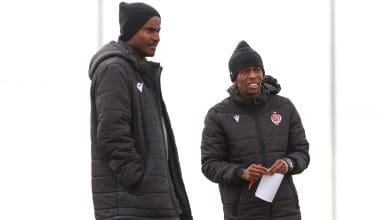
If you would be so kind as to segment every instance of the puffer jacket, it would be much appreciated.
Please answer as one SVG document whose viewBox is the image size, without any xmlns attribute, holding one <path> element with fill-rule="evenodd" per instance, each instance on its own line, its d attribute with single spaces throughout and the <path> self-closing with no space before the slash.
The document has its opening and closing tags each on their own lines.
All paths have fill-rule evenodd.
<svg viewBox="0 0 390 220">
<path fill-rule="evenodd" d="M 169 118 L 161 95 L 160 80 L 161 68 L 159 64 L 136 58 L 134 50 L 123 41 L 113 42 L 106 45 L 92 58 L 89 71 L 91 82 L 91 138 L 92 160 L 92 186 L 95 214 L 96 220 L 111 220 L 115 219 L 128 220 L 147 220 L 151 219 L 170 220 L 178 219 L 183 220 L 192 219 L 190 206 L 182 178 L 177 150 Z"/>
<path fill-rule="evenodd" d="M 309 145 L 306 138 L 299 114 L 290 100 L 276 94 L 280 91 L 280 86 L 274 78 L 266 76 L 263 82 L 261 95 L 255 98 L 244 98 L 240 96 L 237 88 L 234 84 L 229 90 L 230 96 L 210 109 L 205 118 L 205 125 L 202 135 L 201 151 L 202 157 L 202 171 L 209 180 L 219 184 L 219 189 L 223 205 L 225 219 L 232 220 L 297 220 L 301 218 L 297 192 L 294 185 L 292 175 L 300 173 L 307 168 L 310 159 L 308 151 Z M 261 200 L 254 195 L 258 182 L 248 191 L 248 183 L 240 178 L 242 171 L 252 163 L 259 163 L 268 168 L 278 159 L 287 157 L 292 159 L 295 165 L 294 169 L 288 172 L 285 176 L 272 203 Z"/>
</svg>

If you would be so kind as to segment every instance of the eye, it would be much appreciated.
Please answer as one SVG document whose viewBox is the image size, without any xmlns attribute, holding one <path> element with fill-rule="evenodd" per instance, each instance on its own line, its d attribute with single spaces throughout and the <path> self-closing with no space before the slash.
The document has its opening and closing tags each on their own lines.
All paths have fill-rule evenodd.
<svg viewBox="0 0 390 220">
<path fill-rule="evenodd" d="M 246 68 L 248 69 L 244 69 L 238 73 L 246 74 L 250 72 L 250 68 Z"/>
<path fill-rule="evenodd" d="M 262 68 L 258 67 L 257 67 L 253 70 L 257 73 L 262 73 Z"/>
<path fill-rule="evenodd" d="M 151 33 L 159 33 L 160 31 L 160 29 L 159 28 L 155 28 L 149 27 L 145 29 L 148 31 L 146 32 Z"/>
</svg>

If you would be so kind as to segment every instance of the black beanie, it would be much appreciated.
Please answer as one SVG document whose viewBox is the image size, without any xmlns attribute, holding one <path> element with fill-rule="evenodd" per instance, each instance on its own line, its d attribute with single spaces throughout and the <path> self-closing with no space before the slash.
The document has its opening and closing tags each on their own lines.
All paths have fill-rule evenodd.
<svg viewBox="0 0 390 220">
<path fill-rule="evenodd" d="M 262 69 L 264 73 L 264 69 L 262 60 L 259 54 L 254 50 L 250 47 L 246 41 L 243 40 L 239 42 L 239 43 L 235 49 L 229 61 L 229 68 L 231 81 L 234 82 L 239 72 L 246 68 L 253 66 L 258 66 L 262 68 Z"/>
<path fill-rule="evenodd" d="M 143 26 L 151 17 L 156 16 L 160 17 L 158 11 L 152 7 L 144 3 L 129 3 L 121 2 L 119 5 L 119 12 L 120 34 L 119 39 L 126 42 L 132 38 Z"/>
</svg>

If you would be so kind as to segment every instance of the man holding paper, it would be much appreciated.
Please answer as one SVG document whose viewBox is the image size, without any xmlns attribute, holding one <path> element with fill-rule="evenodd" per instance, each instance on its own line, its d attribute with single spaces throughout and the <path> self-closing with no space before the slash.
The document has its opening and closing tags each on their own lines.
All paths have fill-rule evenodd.
<svg viewBox="0 0 390 220">
<path fill-rule="evenodd" d="M 292 175 L 300 173 L 306 169 L 310 161 L 309 146 L 299 114 L 291 101 L 287 98 L 277 95 L 280 90 L 280 86 L 272 76 L 265 76 L 262 59 L 259 54 L 248 45 L 245 41 L 241 41 L 234 51 L 229 61 L 230 78 L 233 84 L 228 90 L 230 96 L 212 107 L 207 114 L 203 131 L 201 148 L 202 160 L 202 171 L 209 180 L 218 183 L 222 201 L 225 220 L 264 220 L 268 219 L 279 220 L 300 220 L 301 216 L 297 193 L 294 185 Z"/>
</svg>

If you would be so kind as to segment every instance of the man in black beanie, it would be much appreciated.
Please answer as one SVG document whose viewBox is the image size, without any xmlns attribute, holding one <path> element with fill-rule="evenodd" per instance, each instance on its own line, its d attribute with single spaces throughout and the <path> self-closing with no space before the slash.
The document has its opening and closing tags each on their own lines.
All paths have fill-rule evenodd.
<svg viewBox="0 0 390 220">
<path fill-rule="evenodd" d="M 303 172 L 307 167 L 310 161 L 309 146 L 299 114 L 291 101 L 285 97 L 279 96 L 280 86 L 273 77 L 264 75 L 264 68 L 261 56 L 244 41 L 240 41 L 228 62 L 231 82 L 234 84 L 228 89 L 229 97 L 209 109 L 205 119 L 202 136 L 201 151 L 202 172 L 210 180 L 219 184 L 220 193 L 222 201 L 225 220 L 299 220 L 301 217 L 298 199 L 292 176 Z M 280 176 L 284 177 L 274 198 L 270 199 L 255 196 L 255 192 L 260 180 L 263 176 Z"/>
<path fill-rule="evenodd" d="M 234 82 L 236 78 L 238 73 L 242 70 L 252 66 L 257 66 L 261 68 L 264 74 L 264 69 L 262 60 L 259 54 L 255 51 L 248 45 L 246 41 L 240 41 L 233 53 L 228 63 L 230 72 L 231 81 Z"/>
<path fill-rule="evenodd" d="M 160 79 L 162 68 L 159 63 L 149 61 L 145 58 L 154 56 L 160 38 L 159 34 L 161 21 L 160 15 L 156 9 L 144 3 L 127 3 L 121 2 L 119 6 L 120 35 L 117 42 L 113 41 L 102 47 L 92 58 L 89 70 L 89 76 L 91 80 L 91 137 L 92 159 L 92 185 L 95 216 L 97 220 L 155 220 L 192 220 L 191 209 L 182 177 L 177 149 L 171 125 L 161 92 Z"/>
</svg>

